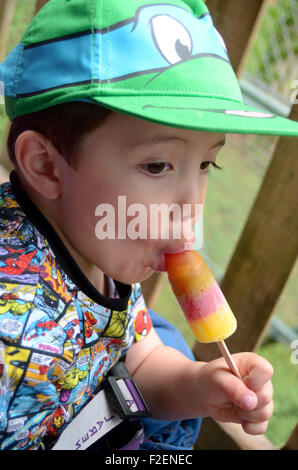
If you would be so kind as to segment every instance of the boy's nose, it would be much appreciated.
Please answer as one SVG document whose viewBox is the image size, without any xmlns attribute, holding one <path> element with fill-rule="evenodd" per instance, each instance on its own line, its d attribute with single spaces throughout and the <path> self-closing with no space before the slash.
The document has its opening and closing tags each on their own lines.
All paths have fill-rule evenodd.
<svg viewBox="0 0 298 470">
<path fill-rule="evenodd" d="M 203 206 L 205 199 L 206 185 L 204 180 L 201 185 L 197 174 L 194 174 L 184 182 L 177 192 L 178 200 L 181 210 L 181 217 L 180 219 L 173 217 L 171 221 L 173 233 L 174 233 L 178 230 L 180 224 L 181 237 L 176 247 L 175 242 L 172 247 L 174 250 L 178 247 L 178 251 L 188 250 L 192 250 L 196 242 L 197 232 L 200 223 L 199 221 L 203 214 Z M 178 229 L 175 231 L 175 226 Z"/>
<path fill-rule="evenodd" d="M 194 172 L 190 177 L 184 180 L 178 191 L 179 202 L 182 206 L 185 204 L 190 204 L 192 207 L 193 212 L 196 204 L 204 204 L 206 194 L 207 186 L 207 180 L 201 181 L 196 172 Z M 195 217 L 195 214 L 193 213 L 192 217 Z"/>
<path fill-rule="evenodd" d="M 180 216 L 172 218 L 171 222 L 171 237 L 173 241 L 171 245 L 173 252 L 186 250 L 187 249 L 192 249 L 193 245 L 195 241 L 195 233 L 194 228 L 199 218 L 202 214 L 202 205 L 199 206 L 192 216 L 191 213 L 191 209 L 186 212 L 183 207 L 181 213 L 181 218 Z M 190 204 L 187 205 L 190 206 Z"/>
</svg>

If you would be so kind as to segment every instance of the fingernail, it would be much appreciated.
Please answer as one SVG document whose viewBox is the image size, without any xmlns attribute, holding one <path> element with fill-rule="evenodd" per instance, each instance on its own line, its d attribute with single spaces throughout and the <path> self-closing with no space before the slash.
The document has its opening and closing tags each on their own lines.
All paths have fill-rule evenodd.
<svg viewBox="0 0 298 470">
<path fill-rule="evenodd" d="M 244 408 L 248 410 L 249 410 L 253 409 L 256 405 L 256 401 L 255 397 L 251 395 L 247 395 L 244 399 L 242 403 Z"/>
</svg>

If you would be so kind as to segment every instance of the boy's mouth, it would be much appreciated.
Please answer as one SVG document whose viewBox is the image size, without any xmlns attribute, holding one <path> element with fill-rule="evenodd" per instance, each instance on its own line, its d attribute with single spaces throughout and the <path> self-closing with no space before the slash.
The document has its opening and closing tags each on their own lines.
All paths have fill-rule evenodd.
<svg viewBox="0 0 298 470">
<path fill-rule="evenodd" d="M 157 272 L 166 272 L 165 262 L 165 258 L 164 254 L 161 254 L 158 259 L 156 263 L 154 265 L 153 270 Z"/>
<path fill-rule="evenodd" d="M 165 259 L 165 253 L 171 253 L 169 254 L 179 253 L 184 251 L 191 250 L 193 249 L 194 243 L 192 242 L 184 242 L 184 243 L 167 248 L 164 252 L 164 253 L 160 254 L 156 261 L 153 265 L 153 270 L 157 272 L 166 272 Z"/>
</svg>

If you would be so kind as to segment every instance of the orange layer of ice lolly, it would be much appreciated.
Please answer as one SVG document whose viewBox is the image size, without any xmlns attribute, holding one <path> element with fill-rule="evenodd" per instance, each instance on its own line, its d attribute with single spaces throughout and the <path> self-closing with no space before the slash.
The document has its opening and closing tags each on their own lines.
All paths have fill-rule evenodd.
<svg viewBox="0 0 298 470">
<path fill-rule="evenodd" d="M 203 343 L 218 342 L 222 341 L 234 333 L 237 327 L 236 319 L 227 302 L 219 286 L 204 260 L 197 251 L 193 250 L 180 253 L 165 255 L 166 267 L 171 285 L 174 293 L 184 313 L 189 325 L 198 341 Z"/>
</svg>

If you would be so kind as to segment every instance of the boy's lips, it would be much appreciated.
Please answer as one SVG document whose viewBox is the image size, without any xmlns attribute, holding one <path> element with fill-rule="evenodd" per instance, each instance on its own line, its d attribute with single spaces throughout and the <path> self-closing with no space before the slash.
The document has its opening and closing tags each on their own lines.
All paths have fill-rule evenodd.
<svg viewBox="0 0 298 470">
<path fill-rule="evenodd" d="M 165 262 L 165 258 L 164 254 L 161 254 L 158 259 L 156 263 L 154 265 L 153 270 L 159 272 L 166 272 Z"/>
<path fill-rule="evenodd" d="M 161 254 L 156 261 L 153 266 L 153 270 L 159 272 L 166 272 L 165 255 L 167 253 L 171 254 L 180 253 L 184 251 L 191 250 L 193 249 L 193 243 L 191 242 L 185 242 L 185 243 L 171 247 L 172 248 L 167 248 L 164 253 Z"/>
</svg>

